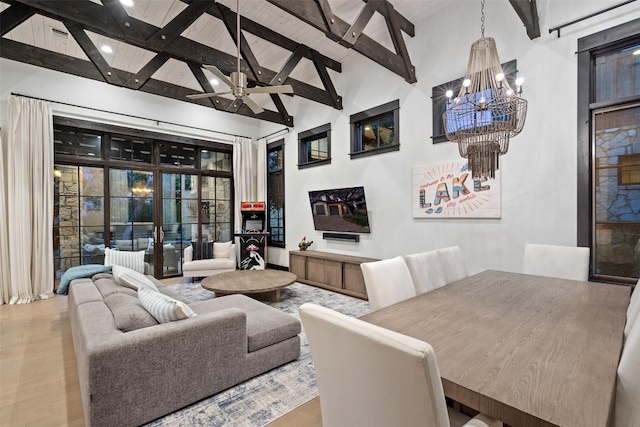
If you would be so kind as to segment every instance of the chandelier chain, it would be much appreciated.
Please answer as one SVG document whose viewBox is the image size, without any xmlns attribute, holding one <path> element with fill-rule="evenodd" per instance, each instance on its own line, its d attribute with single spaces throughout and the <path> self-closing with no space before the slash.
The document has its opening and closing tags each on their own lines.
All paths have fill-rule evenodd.
<svg viewBox="0 0 640 427">
<path fill-rule="evenodd" d="M 481 38 L 484 38 L 485 22 L 485 15 L 484 10 L 485 4 L 485 0 L 482 0 L 481 3 Z"/>
</svg>

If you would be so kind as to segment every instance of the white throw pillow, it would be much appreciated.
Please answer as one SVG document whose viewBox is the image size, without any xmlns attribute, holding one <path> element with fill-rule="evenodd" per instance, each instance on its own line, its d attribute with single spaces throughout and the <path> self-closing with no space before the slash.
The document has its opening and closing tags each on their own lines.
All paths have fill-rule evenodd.
<svg viewBox="0 0 640 427">
<path fill-rule="evenodd" d="M 219 243 L 221 242 L 214 242 L 214 258 L 228 258 L 229 256 L 229 252 L 231 249 L 232 241 L 228 241 L 230 242 Z"/>
<path fill-rule="evenodd" d="M 172 298 L 159 292 L 155 292 L 145 288 L 138 290 L 138 298 L 142 306 L 160 323 L 166 323 L 191 317 L 196 317 L 197 315 L 188 305 Z"/>
<path fill-rule="evenodd" d="M 154 283 L 144 275 L 128 268 L 118 265 L 114 265 L 112 268 L 112 273 L 117 283 L 135 290 L 138 291 L 143 288 L 152 290 L 158 292 L 158 289 Z"/>
<path fill-rule="evenodd" d="M 109 248 L 105 248 L 105 252 L 104 265 L 117 265 L 129 268 L 140 273 L 144 273 L 144 259 L 145 251 L 137 251 L 137 252 L 113 250 Z"/>
</svg>

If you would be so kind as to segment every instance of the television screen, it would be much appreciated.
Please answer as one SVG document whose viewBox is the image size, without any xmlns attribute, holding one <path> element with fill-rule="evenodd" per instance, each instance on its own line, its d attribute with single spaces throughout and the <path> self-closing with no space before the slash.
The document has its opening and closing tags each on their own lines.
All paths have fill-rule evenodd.
<svg viewBox="0 0 640 427">
<path fill-rule="evenodd" d="M 370 233 L 366 202 L 364 188 L 360 186 L 347 188 L 313 191 L 309 191 L 309 197 L 315 228 L 316 230 L 342 232 L 363 233 Z"/>
</svg>

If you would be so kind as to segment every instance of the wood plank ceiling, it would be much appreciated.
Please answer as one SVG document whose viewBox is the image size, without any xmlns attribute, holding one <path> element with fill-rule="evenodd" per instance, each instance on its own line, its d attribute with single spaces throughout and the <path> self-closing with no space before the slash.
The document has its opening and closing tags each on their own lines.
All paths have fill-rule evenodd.
<svg viewBox="0 0 640 427">
<path fill-rule="evenodd" d="M 158 95 L 290 126 L 295 123 L 282 101 L 279 94 L 252 94 L 251 98 L 266 110 L 256 115 L 243 103 L 225 95 L 195 100 L 186 99 L 186 95 L 204 92 L 221 92 L 229 90 L 225 85 L 212 83 L 213 75 L 202 68 L 203 64 L 215 65 L 227 75 L 236 70 L 236 0 L 133 0 L 129 7 L 123 0 L 0 0 L 0 56 L 6 58 Z M 241 69 L 248 77 L 249 87 L 288 84 L 293 87 L 295 95 L 341 109 L 343 99 L 336 91 L 333 81 L 342 71 L 341 61 L 353 54 L 360 54 L 393 72 L 410 83 L 416 82 L 416 74 L 404 41 L 415 34 L 414 25 L 405 17 L 420 18 L 449 4 L 447 0 L 413 1 L 392 0 L 240 0 L 241 30 Z M 509 0 L 532 39 L 540 35 L 535 0 Z M 111 46 L 111 52 L 102 51 L 104 45 Z"/>
</svg>

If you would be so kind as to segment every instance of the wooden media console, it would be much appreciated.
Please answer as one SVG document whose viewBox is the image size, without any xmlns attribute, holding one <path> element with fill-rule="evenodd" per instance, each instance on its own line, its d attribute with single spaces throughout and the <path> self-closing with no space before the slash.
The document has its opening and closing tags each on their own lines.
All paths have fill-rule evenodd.
<svg viewBox="0 0 640 427">
<path fill-rule="evenodd" d="M 366 262 L 378 261 L 377 259 L 308 250 L 304 251 L 289 251 L 289 270 L 298 277 L 297 281 L 367 300 L 367 295 L 360 264 Z"/>
</svg>

